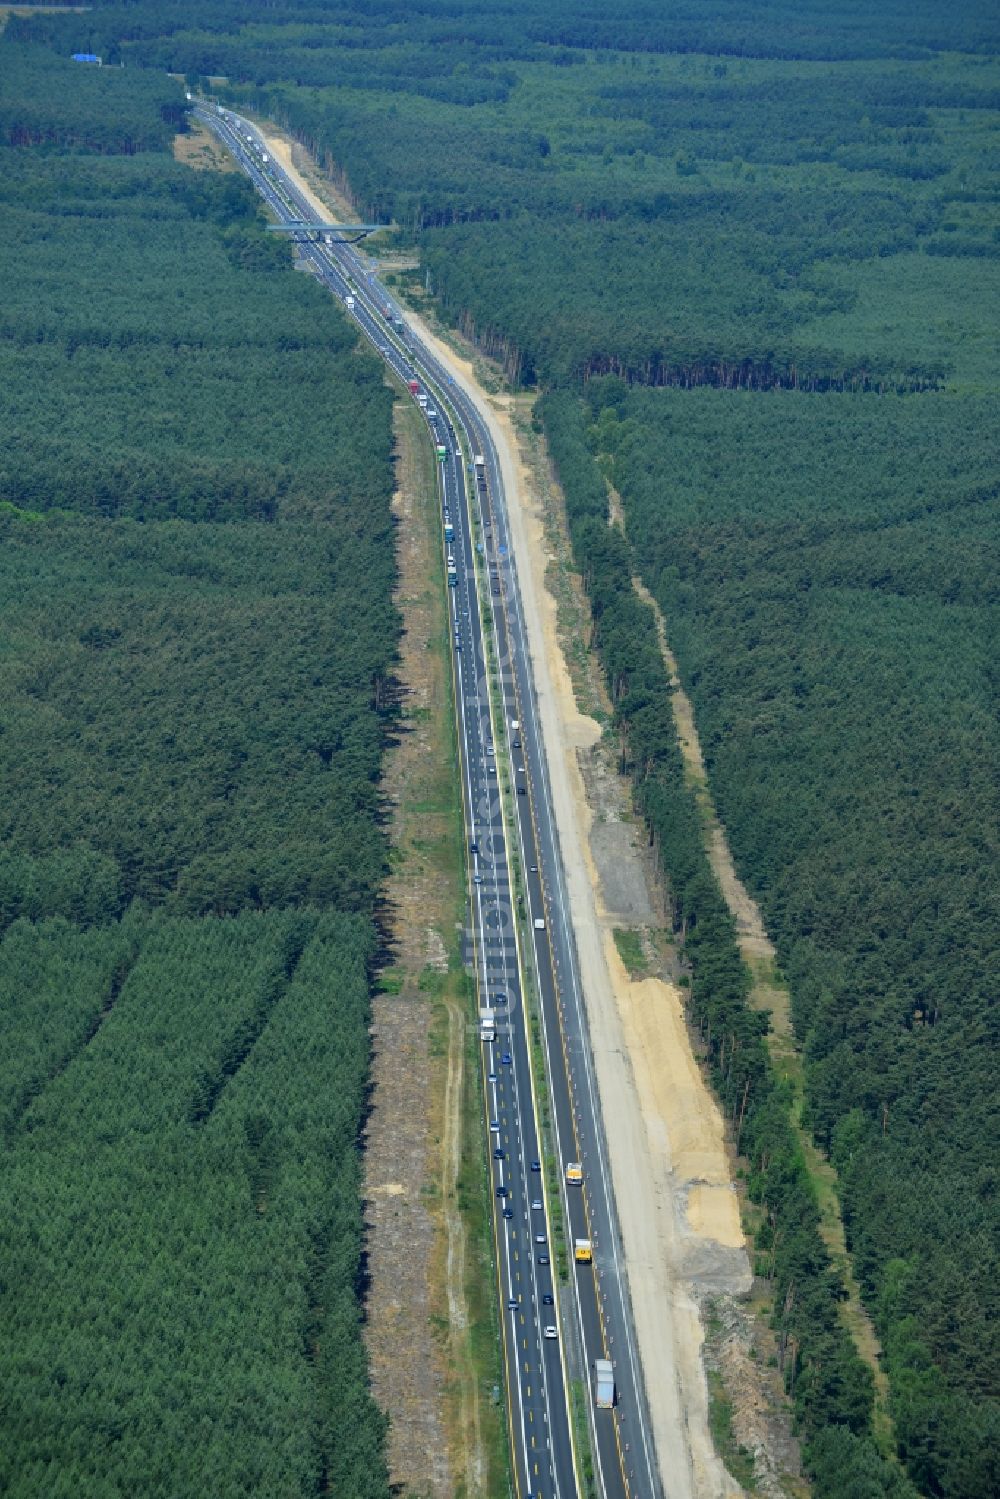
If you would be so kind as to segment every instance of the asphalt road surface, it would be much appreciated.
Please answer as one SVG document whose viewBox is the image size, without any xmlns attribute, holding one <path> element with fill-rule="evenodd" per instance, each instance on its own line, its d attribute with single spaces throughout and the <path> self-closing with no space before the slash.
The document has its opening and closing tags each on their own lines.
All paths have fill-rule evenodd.
<svg viewBox="0 0 1000 1499">
<path fill-rule="evenodd" d="M 541 738 L 498 455 L 480 409 L 408 325 L 406 316 L 349 244 L 303 230 L 300 249 L 404 385 L 413 385 L 439 453 L 442 545 L 449 585 L 449 609 L 464 809 L 469 842 L 470 907 L 468 961 L 476 976 L 482 1034 L 483 1082 L 493 1197 L 499 1306 L 503 1333 L 507 1409 L 516 1493 L 520 1499 L 568 1499 L 579 1492 L 569 1406 L 572 1387 L 588 1422 L 596 1491 L 611 1498 L 656 1499 L 662 1495 L 642 1381 L 568 902 Z M 198 105 L 195 112 L 228 146 L 280 221 L 316 222 L 316 212 L 268 152 L 255 126 L 230 112 Z M 532 1022 L 522 992 L 522 972 L 533 994 L 536 1043 L 544 1058 L 549 1120 L 546 1152 L 538 1116 L 539 1075 L 532 1070 Z M 614 1364 L 616 1395 L 613 1411 L 594 1407 L 593 1362 L 606 1357 Z M 567 1248 L 562 1277 L 549 1217 L 552 1202 L 562 1217 Z M 590 1241 L 593 1262 L 575 1262 L 574 1241 Z M 568 1162 L 582 1163 L 582 1185 L 566 1182 Z M 498 690 L 492 708 L 487 672 Z"/>
</svg>

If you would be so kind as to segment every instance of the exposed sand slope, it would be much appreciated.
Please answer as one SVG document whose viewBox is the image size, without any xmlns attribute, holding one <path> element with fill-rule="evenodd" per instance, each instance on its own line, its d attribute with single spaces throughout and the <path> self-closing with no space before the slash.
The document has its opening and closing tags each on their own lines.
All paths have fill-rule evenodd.
<svg viewBox="0 0 1000 1499">
<path fill-rule="evenodd" d="M 314 191 L 293 163 L 291 142 L 258 125 L 269 151 L 288 175 L 294 179 L 301 192 L 324 222 L 333 222 L 330 209 Z"/>
</svg>

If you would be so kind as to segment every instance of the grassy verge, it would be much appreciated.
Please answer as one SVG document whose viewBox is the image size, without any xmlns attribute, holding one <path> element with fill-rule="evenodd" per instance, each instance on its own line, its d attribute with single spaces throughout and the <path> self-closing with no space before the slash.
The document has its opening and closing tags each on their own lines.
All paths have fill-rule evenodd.
<svg viewBox="0 0 1000 1499">
<path fill-rule="evenodd" d="M 716 1370 L 707 1370 L 709 1396 L 709 1422 L 716 1450 L 721 1457 L 730 1475 L 748 1492 L 758 1492 L 752 1454 L 736 1440 L 733 1430 L 733 1405 L 725 1390 L 722 1377 Z"/>
<path fill-rule="evenodd" d="M 650 968 L 644 949 L 641 933 L 634 929 L 615 928 L 613 933 L 616 946 L 623 963 L 632 979 L 640 979 L 648 976 Z"/>
<path fill-rule="evenodd" d="M 580 1454 L 579 1469 L 578 1475 L 580 1482 L 583 1499 L 597 1499 L 597 1489 L 590 1443 L 588 1412 L 589 1389 L 583 1380 L 573 1379 L 570 1386 L 571 1414 L 577 1450 Z"/>
</svg>

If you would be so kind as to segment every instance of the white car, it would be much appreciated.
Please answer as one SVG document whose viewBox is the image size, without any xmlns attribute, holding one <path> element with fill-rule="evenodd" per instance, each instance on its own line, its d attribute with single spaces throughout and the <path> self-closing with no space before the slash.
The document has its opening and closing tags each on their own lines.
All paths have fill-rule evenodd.
<svg viewBox="0 0 1000 1499">
<path fill-rule="evenodd" d="M 550 1324 L 545 1326 L 543 1334 L 545 1339 L 550 1340 L 557 1340 L 558 1334 L 556 1326 Z"/>
</svg>

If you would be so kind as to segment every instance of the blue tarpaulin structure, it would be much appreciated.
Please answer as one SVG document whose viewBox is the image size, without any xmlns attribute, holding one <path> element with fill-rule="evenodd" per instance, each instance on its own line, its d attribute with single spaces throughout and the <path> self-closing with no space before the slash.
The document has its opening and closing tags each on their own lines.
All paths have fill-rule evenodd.
<svg viewBox="0 0 1000 1499">
<path fill-rule="evenodd" d="M 101 65 L 101 59 L 98 55 L 91 53 L 81 53 L 72 54 L 72 60 Z"/>
</svg>

